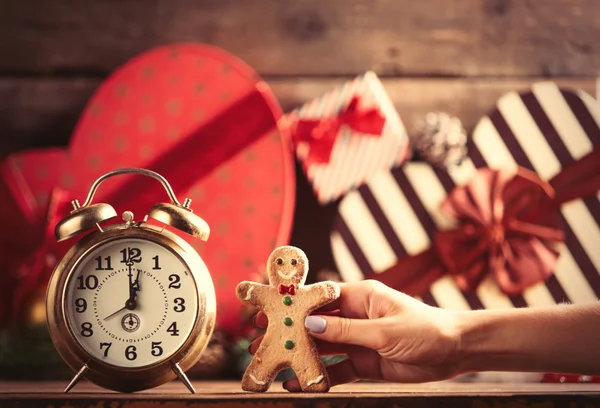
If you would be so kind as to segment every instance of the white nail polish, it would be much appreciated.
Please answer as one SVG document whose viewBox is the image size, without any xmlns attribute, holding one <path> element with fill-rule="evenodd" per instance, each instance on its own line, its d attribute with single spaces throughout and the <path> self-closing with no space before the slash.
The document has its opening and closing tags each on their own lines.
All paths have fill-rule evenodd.
<svg viewBox="0 0 600 408">
<path fill-rule="evenodd" d="M 323 318 L 319 316 L 308 316 L 305 320 L 305 326 L 310 332 L 317 333 L 322 333 L 325 331 L 326 325 L 326 320 Z"/>
</svg>

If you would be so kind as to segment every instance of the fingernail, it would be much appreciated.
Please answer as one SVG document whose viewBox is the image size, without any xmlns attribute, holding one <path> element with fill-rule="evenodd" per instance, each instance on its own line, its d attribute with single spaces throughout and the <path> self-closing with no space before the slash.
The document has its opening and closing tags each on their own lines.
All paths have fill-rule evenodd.
<svg viewBox="0 0 600 408">
<path fill-rule="evenodd" d="M 326 325 L 326 320 L 323 318 L 319 316 L 308 316 L 305 320 L 305 326 L 310 332 L 317 333 L 322 333 L 325 331 Z"/>
</svg>

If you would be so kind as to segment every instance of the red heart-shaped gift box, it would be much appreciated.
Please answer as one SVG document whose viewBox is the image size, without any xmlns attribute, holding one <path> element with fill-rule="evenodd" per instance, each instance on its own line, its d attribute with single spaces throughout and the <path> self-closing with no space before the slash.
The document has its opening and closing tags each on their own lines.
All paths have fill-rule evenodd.
<svg viewBox="0 0 600 408">
<path fill-rule="evenodd" d="M 132 167 L 152 169 L 167 178 L 181 202 L 186 196 L 192 199 L 192 209 L 210 225 L 212 234 L 206 244 L 180 233 L 203 257 L 213 277 L 217 293 L 218 323 L 222 329 L 235 331 L 239 324 L 240 303 L 235 296 L 235 285 L 240 281 L 261 273 L 269 253 L 277 246 L 287 243 L 291 229 L 295 189 L 293 154 L 289 137 L 278 129 L 277 121 L 282 114 L 280 106 L 267 86 L 252 69 L 235 57 L 219 49 L 201 44 L 175 44 L 154 49 L 137 56 L 115 71 L 97 90 L 85 108 L 67 147 L 21 152 L 7 158 L 0 164 L 1 186 L 8 198 L 2 205 L 0 222 L 5 232 L 2 237 L 2 265 L 6 266 L 8 303 L 0 306 L 0 319 L 16 314 L 14 310 L 26 297 L 19 285 L 25 281 L 39 285 L 45 283 L 52 268 L 33 267 L 29 261 L 36 250 L 52 264 L 66 251 L 65 245 L 46 251 L 53 238 L 44 234 L 44 230 L 51 230 L 57 220 L 68 214 L 68 201 L 75 199 L 83 202 L 91 185 L 100 176 L 116 168 Z M 127 175 L 102 183 L 93 202 L 108 202 L 119 212 L 130 210 L 140 220 L 155 202 L 168 202 L 168 198 L 161 186 L 152 179 Z M 58 191 L 62 200 L 58 210 L 48 213 L 50 197 L 57 198 Z"/>
</svg>

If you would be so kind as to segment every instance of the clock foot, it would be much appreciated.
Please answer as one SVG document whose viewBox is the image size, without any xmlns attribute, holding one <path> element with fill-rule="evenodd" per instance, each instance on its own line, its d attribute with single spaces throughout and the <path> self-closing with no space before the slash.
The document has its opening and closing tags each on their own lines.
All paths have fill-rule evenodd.
<svg viewBox="0 0 600 408">
<path fill-rule="evenodd" d="M 180 380 L 188 389 L 192 394 L 195 394 L 195 390 L 193 386 L 188 378 L 177 363 L 173 363 L 173 370 L 176 374 Z"/>
<path fill-rule="evenodd" d="M 88 366 L 84 365 L 74 377 L 67 386 L 64 391 L 64 393 L 68 393 L 81 379 L 88 370 Z"/>
</svg>

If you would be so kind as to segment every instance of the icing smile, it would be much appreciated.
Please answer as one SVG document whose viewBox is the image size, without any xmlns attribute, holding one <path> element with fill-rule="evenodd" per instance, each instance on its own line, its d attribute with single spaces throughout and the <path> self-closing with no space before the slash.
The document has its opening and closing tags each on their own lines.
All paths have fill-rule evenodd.
<svg viewBox="0 0 600 408">
<path fill-rule="evenodd" d="M 277 271 L 278 275 L 283 278 L 288 280 L 292 278 L 297 272 L 294 268 L 290 273 L 286 274 L 284 274 L 281 270 Z"/>
</svg>

